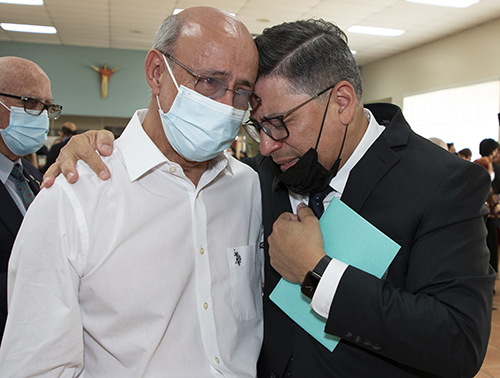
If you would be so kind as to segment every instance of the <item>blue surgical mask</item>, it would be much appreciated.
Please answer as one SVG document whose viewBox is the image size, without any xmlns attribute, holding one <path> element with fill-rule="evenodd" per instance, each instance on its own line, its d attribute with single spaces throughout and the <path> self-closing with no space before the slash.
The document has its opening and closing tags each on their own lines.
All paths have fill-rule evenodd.
<svg viewBox="0 0 500 378">
<path fill-rule="evenodd" d="M 12 106 L 10 109 L 0 102 L 5 107 L 11 112 L 9 126 L 5 129 L 0 129 L 0 134 L 9 150 L 17 156 L 23 156 L 28 155 L 37 151 L 41 148 L 47 137 L 49 129 L 49 120 L 47 110 L 45 110 L 38 116 L 31 115 L 25 112 L 23 108 Z"/>
<path fill-rule="evenodd" d="M 183 86 L 179 88 L 170 70 L 169 64 L 165 61 L 171 76 L 178 90 L 176 97 L 168 113 L 163 112 L 157 95 L 159 111 L 163 127 L 169 142 L 175 151 L 185 159 L 198 162 L 207 161 L 215 157 L 231 145 L 238 133 L 246 111 L 234 108 L 211 99 Z"/>
</svg>

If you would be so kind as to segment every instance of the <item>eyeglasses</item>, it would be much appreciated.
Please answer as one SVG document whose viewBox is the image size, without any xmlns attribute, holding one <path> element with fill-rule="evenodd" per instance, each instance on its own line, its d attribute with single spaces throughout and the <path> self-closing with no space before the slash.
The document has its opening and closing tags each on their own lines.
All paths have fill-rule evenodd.
<svg viewBox="0 0 500 378">
<path fill-rule="evenodd" d="M 34 116 L 38 116 L 45 110 L 47 110 L 48 116 L 51 119 L 56 119 L 60 116 L 62 109 L 62 105 L 50 104 L 46 104 L 36 99 L 28 97 L 22 96 L 18 96 L 4 93 L 0 93 L 0 96 L 3 96 L 13 98 L 20 100 L 24 102 L 24 111 L 29 114 Z"/>
<path fill-rule="evenodd" d="M 253 91 L 240 88 L 236 90 L 228 88 L 227 84 L 223 81 L 217 78 L 211 77 L 204 77 L 198 74 L 180 62 L 173 58 L 170 54 L 162 52 L 165 56 L 183 68 L 196 78 L 194 89 L 197 92 L 212 99 L 217 99 L 223 96 L 227 90 L 233 92 L 233 97 L 232 102 L 234 108 L 245 110 L 256 107 L 261 100 Z"/>
<path fill-rule="evenodd" d="M 260 123 L 251 119 L 242 125 L 248 134 L 255 142 L 260 143 L 261 139 L 260 134 L 261 130 L 272 139 L 276 141 L 280 141 L 286 139 L 289 135 L 289 131 L 285 123 L 284 118 L 308 103 L 317 98 L 335 86 L 334 84 L 309 99 L 283 114 L 275 117 L 265 118 Z"/>
</svg>

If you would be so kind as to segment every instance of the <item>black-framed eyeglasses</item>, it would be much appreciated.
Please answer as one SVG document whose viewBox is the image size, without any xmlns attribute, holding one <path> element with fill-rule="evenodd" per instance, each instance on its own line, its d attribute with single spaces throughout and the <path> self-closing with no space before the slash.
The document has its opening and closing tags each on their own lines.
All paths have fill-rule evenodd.
<svg viewBox="0 0 500 378">
<path fill-rule="evenodd" d="M 4 93 L 0 93 L 0 96 L 3 96 L 13 98 L 20 100 L 24 102 L 24 111 L 29 114 L 34 116 L 38 116 L 45 110 L 47 110 L 48 116 L 51 119 L 56 119 L 60 116 L 62 109 L 62 105 L 50 104 L 46 104 L 36 99 L 28 97 L 22 96 L 13 95 Z"/>
<path fill-rule="evenodd" d="M 261 100 L 253 91 L 240 88 L 235 90 L 228 87 L 226 83 L 220 79 L 212 77 L 205 77 L 200 75 L 177 60 L 167 53 L 160 51 L 164 55 L 183 68 L 195 78 L 194 90 L 199 93 L 214 100 L 223 96 L 227 90 L 233 92 L 233 96 L 232 103 L 234 108 L 245 110 L 256 107 Z"/>
<path fill-rule="evenodd" d="M 317 98 L 335 86 L 336 85 L 332 85 L 295 107 L 283 114 L 275 117 L 265 118 L 260 123 L 251 119 L 244 123 L 243 126 L 248 134 L 255 142 L 260 143 L 261 139 L 260 134 L 261 130 L 272 139 L 276 141 L 280 141 L 286 139 L 289 135 L 289 131 L 285 123 L 284 118 L 308 103 Z"/>
</svg>

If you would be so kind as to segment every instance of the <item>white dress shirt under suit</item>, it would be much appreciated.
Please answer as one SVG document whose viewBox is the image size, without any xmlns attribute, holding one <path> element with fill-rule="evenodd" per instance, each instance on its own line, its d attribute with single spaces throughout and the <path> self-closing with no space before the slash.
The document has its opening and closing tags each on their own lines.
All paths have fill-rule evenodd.
<svg viewBox="0 0 500 378">
<path fill-rule="evenodd" d="M 115 144 L 114 154 L 104 160 L 113 174 L 108 181 L 102 181 L 83 162 L 78 165 L 80 180 L 73 186 L 60 177 L 52 188 L 43 190 L 30 207 L 20 231 L 11 257 L 9 273 L 9 313 L 6 331 L 0 351 L 0 369 L 2 377 L 26 377 L 34 375 L 48 377 L 95 377 L 190 377 L 255 377 L 257 360 L 262 342 L 262 250 L 258 248 L 261 232 L 261 197 L 257 173 L 237 160 L 220 155 L 210 162 L 197 187 L 187 178 L 180 166 L 167 160 L 141 128 L 146 111 L 138 111 Z"/>
<path fill-rule="evenodd" d="M 350 172 L 370 147 L 382 133 L 386 128 L 378 124 L 374 116 L 368 109 L 364 109 L 365 114 L 369 122 L 368 127 L 360 142 L 347 161 L 341 168 L 336 176 L 331 180 L 330 185 L 333 189 L 323 201 L 325 210 L 334 197 L 341 198 L 344 189 Z M 339 283 L 348 265 L 336 259 L 332 259 L 325 271 L 319 283 L 312 300 L 310 306 L 314 311 L 324 318 L 328 318 L 330 307 Z M 304 196 L 289 192 L 291 205 L 294 213 L 296 213 L 297 205 L 302 202 L 308 203 L 308 196 Z"/>
</svg>

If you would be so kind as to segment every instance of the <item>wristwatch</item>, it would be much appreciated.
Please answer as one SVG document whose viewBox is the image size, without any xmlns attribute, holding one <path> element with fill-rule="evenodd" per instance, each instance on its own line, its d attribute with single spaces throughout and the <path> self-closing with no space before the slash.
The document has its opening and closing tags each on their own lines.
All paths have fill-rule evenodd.
<svg viewBox="0 0 500 378">
<path fill-rule="evenodd" d="M 312 299 L 321 278 L 328 265 L 332 259 L 332 258 L 327 255 L 325 255 L 318 263 L 313 270 L 309 271 L 306 275 L 304 280 L 301 285 L 301 292 L 309 298 Z"/>
</svg>

